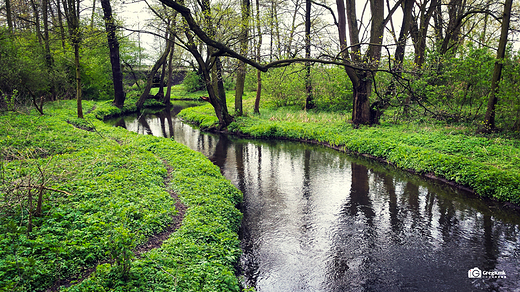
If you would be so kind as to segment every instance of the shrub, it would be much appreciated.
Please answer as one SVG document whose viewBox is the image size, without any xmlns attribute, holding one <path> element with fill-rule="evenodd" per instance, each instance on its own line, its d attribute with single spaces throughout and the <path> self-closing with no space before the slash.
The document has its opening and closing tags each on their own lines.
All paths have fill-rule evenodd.
<svg viewBox="0 0 520 292">
<path fill-rule="evenodd" d="M 192 71 L 189 71 L 183 81 L 184 89 L 188 92 L 195 92 L 201 90 L 203 87 L 203 83 L 201 78 L 196 72 Z"/>
</svg>

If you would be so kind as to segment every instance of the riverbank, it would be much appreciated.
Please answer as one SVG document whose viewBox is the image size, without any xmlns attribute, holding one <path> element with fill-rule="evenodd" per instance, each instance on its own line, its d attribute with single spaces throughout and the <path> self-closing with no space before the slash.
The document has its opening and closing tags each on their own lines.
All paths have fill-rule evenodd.
<svg viewBox="0 0 520 292">
<path fill-rule="evenodd" d="M 75 101 L 60 101 L 45 104 L 43 117 L 34 111 L 4 113 L 0 115 L 0 143 L 2 151 L 0 202 L 0 291 L 45 291 L 52 288 L 56 291 L 61 284 L 73 285 L 59 291 L 157 291 L 239 291 L 239 284 L 235 274 L 235 265 L 241 253 L 237 234 L 242 215 L 235 207 L 242 199 L 242 194 L 220 174 L 220 170 L 201 154 L 169 139 L 139 135 L 103 123 L 98 118 L 115 110 L 106 103 L 84 102 L 85 120 L 75 118 Z M 183 209 L 174 195 L 187 207 L 183 216 L 182 225 L 157 247 L 161 242 L 154 235 L 173 231 Z"/>
<path fill-rule="evenodd" d="M 508 203 L 520 205 L 520 141 L 513 138 L 505 138 L 498 135 L 483 136 L 462 125 L 447 124 L 432 120 L 400 124 L 385 122 L 375 127 L 361 126 L 356 130 L 349 121 L 349 116 L 339 113 L 316 113 L 284 108 L 263 108 L 260 115 L 246 114 L 246 116 L 237 118 L 227 129 L 232 133 L 257 138 L 298 140 L 322 144 L 339 150 L 371 157 L 409 171 L 432 178 L 443 180 L 448 183 L 470 190 L 481 196 Z M 186 109 L 178 115 L 185 120 L 194 123 L 207 130 L 214 128 L 218 122 L 210 105 Z M 244 112 L 252 112 L 251 102 L 246 102 L 247 107 Z"/>
</svg>

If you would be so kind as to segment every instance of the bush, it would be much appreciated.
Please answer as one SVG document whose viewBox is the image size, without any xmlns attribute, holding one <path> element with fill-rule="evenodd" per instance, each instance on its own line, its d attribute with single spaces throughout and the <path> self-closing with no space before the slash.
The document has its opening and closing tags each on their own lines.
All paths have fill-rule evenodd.
<svg viewBox="0 0 520 292">
<path fill-rule="evenodd" d="M 189 71 L 183 81 L 184 89 L 188 92 L 195 92 L 200 90 L 203 89 L 203 83 L 201 77 L 195 72 L 193 71 Z"/>
<path fill-rule="evenodd" d="M 352 85 L 345 71 L 342 67 L 316 64 L 311 67 L 311 76 L 313 91 L 314 102 L 318 110 L 333 111 L 341 111 L 350 110 L 352 106 Z M 305 83 L 305 71 L 303 65 L 299 64 L 294 64 L 288 67 L 272 69 L 262 75 L 262 84 L 269 103 L 273 106 L 277 107 L 284 106 L 294 106 L 302 109 L 305 105 L 306 94 Z M 249 87 L 256 86 L 256 72 L 251 72 L 249 77 L 246 80 Z"/>
</svg>

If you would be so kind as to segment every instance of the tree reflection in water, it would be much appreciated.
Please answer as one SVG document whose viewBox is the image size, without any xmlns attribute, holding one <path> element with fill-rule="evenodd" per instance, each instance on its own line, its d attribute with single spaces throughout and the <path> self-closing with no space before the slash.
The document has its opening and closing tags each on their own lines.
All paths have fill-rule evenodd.
<svg viewBox="0 0 520 292">
<path fill-rule="evenodd" d="M 244 215 L 240 236 L 244 253 L 239 262 L 244 285 L 256 287 L 259 292 L 272 291 L 511 291 L 520 289 L 520 217 L 518 212 L 504 209 L 497 205 L 390 167 L 324 148 L 299 143 L 237 139 L 221 135 L 208 135 L 179 122 L 171 113 L 116 121 L 121 126 L 142 133 L 170 137 L 192 149 L 202 152 L 221 168 L 222 173 L 244 193 L 244 202 L 241 207 Z M 483 270 L 506 271 L 507 279 L 469 279 L 467 272 L 476 266 Z"/>
</svg>

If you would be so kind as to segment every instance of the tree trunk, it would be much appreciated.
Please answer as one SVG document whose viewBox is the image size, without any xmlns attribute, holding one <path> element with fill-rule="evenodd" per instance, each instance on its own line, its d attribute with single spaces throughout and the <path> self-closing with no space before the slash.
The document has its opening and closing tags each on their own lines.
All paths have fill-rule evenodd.
<svg viewBox="0 0 520 292">
<path fill-rule="evenodd" d="M 305 57 L 310 60 L 311 52 L 311 39 L 310 35 L 311 31 L 311 0 L 306 0 L 305 27 Z M 308 110 L 315 108 L 312 91 L 311 68 L 311 62 L 305 62 L 305 67 L 306 73 L 305 77 L 306 97 L 305 109 Z"/>
<path fill-rule="evenodd" d="M 83 118 L 82 99 L 81 79 L 80 64 L 80 51 L 79 53 L 80 46 L 79 41 L 75 41 L 73 46 L 74 46 L 75 63 L 76 73 L 76 90 L 77 110 L 77 114 L 78 118 Z"/>
<path fill-rule="evenodd" d="M 116 28 L 113 17 L 112 13 L 112 9 L 109 0 L 101 0 L 101 3 L 104 14 L 105 25 L 107 36 L 107 40 L 110 52 L 110 60 L 112 69 L 112 73 L 114 88 L 114 99 L 113 103 L 116 107 L 120 108 L 124 107 L 125 95 L 123 84 L 123 77 L 121 67 L 119 48 L 118 40 L 116 34 Z"/>
<path fill-rule="evenodd" d="M 173 85 L 172 83 L 173 67 L 173 62 L 174 48 L 175 44 L 174 43 L 173 44 L 174 40 L 173 31 L 170 39 L 171 45 L 169 56 L 168 59 L 168 64 L 167 85 L 167 89 L 162 101 L 166 106 L 170 106 L 171 104 L 171 99 L 170 97 L 171 93 L 171 89 Z"/>
<path fill-rule="evenodd" d="M 35 26 L 36 30 L 36 32 L 40 45 L 43 45 L 43 37 L 41 31 L 41 25 L 40 21 L 39 10 L 37 5 L 34 0 L 30 0 L 31 5 L 33 9 L 34 19 Z"/>
<path fill-rule="evenodd" d="M 233 120 L 233 117 L 229 114 L 227 106 L 226 97 L 222 73 L 223 70 L 220 58 L 217 58 L 215 62 L 216 69 L 217 75 L 218 100 L 220 104 L 221 110 L 219 119 L 220 129 L 226 128 Z"/>
<path fill-rule="evenodd" d="M 372 86 L 373 72 L 366 70 L 353 70 L 346 66 L 346 71 L 353 85 L 353 105 L 352 122 L 356 125 L 378 123 L 370 108 L 370 98 Z M 384 30 L 384 0 L 372 0 L 370 3 L 371 14 L 370 43 L 366 55 L 369 69 L 377 69 L 381 56 L 381 46 Z M 357 18 L 354 0 L 347 0 L 345 6 L 352 51 L 350 55 L 351 60 L 358 62 L 362 61 L 361 54 L 359 30 L 357 24 Z M 340 44 L 346 51 L 346 42 L 340 38 L 347 35 L 344 20 L 340 19 L 341 23 L 339 25 Z M 338 7 L 342 7 L 342 0 L 337 0 Z"/>
<path fill-rule="evenodd" d="M 246 72 L 246 67 L 245 62 L 239 60 L 238 65 L 235 98 L 235 114 L 240 117 L 243 113 L 242 99 L 244 91 Z M 248 46 L 248 32 L 249 28 L 250 6 L 250 0 L 242 0 L 241 11 L 242 9 L 242 18 L 240 38 L 240 53 L 243 55 L 247 54 Z"/>
<path fill-rule="evenodd" d="M 369 98 L 371 93 L 372 81 L 371 77 L 365 72 L 363 73 L 360 72 L 360 78 L 358 78 L 358 83 L 354 86 L 353 95 L 354 93 L 353 108 L 352 121 L 354 125 L 365 124 L 371 124 L 371 119 L 370 102 Z"/>
<path fill-rule="evenodd" d="M 257 87 L 255 100 L 254 109 L 254 113 L 256 114 L 260 114 L 259 108 L 260 104 L 262 87 L 261 71 L 259 70 L 257 70 Z"/>
<path fill-rule="evenodd" d="M 77 114 L 78 118 L 83 118 L 82 101 L 81 79 L 80 64 L 80 44 L 81 40 L 80 25 L 79 18 L 80 20 L 80 9 L 79 0 L 64 0 L 64 9 L 67 20 L 69 32 L 70 39 L 74 49 L 74 54 L 75 58 L 74 60 L 76 72 L 76 90 L 77 110 Z"/>
<path fill-rule="evenodd" d="M 171 106 L 171 89 L 173 85 L 172 83 L 173 67 L 173 57 L 175 49 L 175 44 L 174 42 L 177 35 L 175 30 L 177 13 L 176 10 L 173 14 L 169 28 L 170 32 L 169 37 L 170 47 L 171 45 L 168 60 L 168 67 L 167 86 L 167 90 L 165 96 L 164 96 L 162 101 L 167 107 Z M 171 123 L 171 119 L 170 117 L 170 121 Z M 173 131 L 170 132 L 173 133 Z"/>
<path fill-rule="evenodd" d="M 243 61 L 239 61 L 235 90 L 235 115 L 238 116 L 242 116 L 243 114 L 243 105 L 242 101 L 244 92 L 245 83 L 246 67 L 244 62 Z"/>
<path fill-rule="evenodd" d="M 233 118 L 229 113 L 227 107 L 225 90 L 223 85 L 222 66 L 219 57 L 212 57 L 209 63 L 214 63 L 213 68 L 208 67 L 193 44 L 194 44 L 193 36 L 187 31 L 186 32 L 190 44 L 188 47 L 196 59 L 203 72 L 210 100 L 211 103 L 219 120 L 219 129 L 225 128 L 232 122 Z M 204 0 L 198 3 L 201 5 L 201 11 L 203 12 L 205 24 L 207 25 L 210 36 L 214 37 L 216 33 L 215 32 L 209 0 Z M 215 49 L 211 47 L 207 46 L 208 53 L 209 57 Z M 210 72 L 211 70 L 214 75 L 213 80 L 211 79 Z"/>
<path fill-rule="evenodd" d="M 276 46 L 277 46 L 276 50 L 277 54 L 276 53 L 277 58 L 275 59 L 281 59 L 281 48 L 280 23 L 278 17 L 279 13 L 278 12 L 278 4 L 277 2 L 274 6 L 273 10 L 274 12 L 274 24 L 276 40 Z"/>
<path fill-rule="evenodd" d="M 507 43 L 507 37 L 509 29 L 510 20 L 512 5 L 512 0 L 506 0 L 503 15 L 501 27 L 501 33 L 497 55 L 494 68 L 491 87 L 484 124 L 485 130 L 490 131 L 495 130 L 495 109 L 498 99 L 496 95 L 498 90 L 499 81 L 501 77 L 501 73 L 503 65 L 503 60 L 505 56 L 505 52 Z"/>
<path fill-rule="evenodd" d="M 54 61 L 51 52 L 50 48 L 49 29 L 48 17 L 49 5 L 49 0 L 42 0 L 42 12 L 43 22 L 44 28 L 43 35 L 45 54 L 45 59 L 48 72 L 51 76 L 55 75 L 54 65 Z M 49 92 L 50 90 L 51 98 L 52 100 L 56 100 L 56 90 L 55 86 L 53 82 L 51 82 Z"/>
<path fill-rule="evenodd" d="M 448 5 L 448 12 L 449 18 L 447 27 L 443 38 L 441 34 L 439 37 L 442 37 L 442 41 L 440 51 L 441 55 L 445 54 L 453 48 L 456 48 L 459 43 L 460 39 L 460 30 L 463 23 L 462 21 L 465 10 L 465 1 L 461 0 L 451 0 Z"/>
<path fill-rule="evenodd" d="M 57 10 L 58 20 L 60 32 L 60 38 L 62 46 L 62 49 L 65 50 L 65 32 L 63 22 L 61 7 L 61 2 L 60 0 L 56 0 L 56 4 Z"/>
<path fill-rule="evenodd" d="M 287 58 L 291 58 L 289 57 L 293 56 L 292 49 L 292 44 L 293 42 L 296 29 L 296 19 L 297 19 L 300 6 L 300 2 L 301 1 L 297 0 L 294 4 L 294 12 L 292 16 L 291 25 L 291 29 L 290 29 L 287 43 L 285 53 L 285 57 Z"/>
<path fill-rule="evenodd" d="M 93 32 L 94 28 L 94 19 L 96 7 L 96 0 L 93 0 L 92 3 L 92 10 L 90 22 L 90 28 Z M 102 8 L 104 6 L 103 1 L 108 1 L 106 0 L 101 0 L 102 4 Z M 105 11 L 104 14 L 106 15 Z M 106 23 L 106 18 L 105 21 Z M 104 11 L 104 8 L 103 9 Z M 111 11 L 111 8 L 110 9 Z M 111 16 L 111 13 L 110 14 Z"/>
<path fill-rule="evenodd" d="M 360 45 L 359 34 L 359 29 L 357 23 L 357 16 L 356 11 L 355 0 L 347 0 L 343 6 L 345 7 L 346 11 L 347 20 L 349 36 L 351 49 L 351 57 L 353 61 L 358 61 L 361 57 L 360 53 L 361 49 L 359 43 Z"/>
<path fill-rule="evenodd" d="M 7 3 L 5 4 L 6 10 L 6 15 L 8 27 L 9 32 L 12 33 L 14 32 L 13 24 L 12 19 L 11 1 L 12 0 L 7 0 L 5 2 Z"/>
<path fill-rule="evenodd" d="M 48 15 L 48 11 L 49 5 L 48 0 L 42 0 L 42 13 L 44 29 L 43 37 L 45 46 L 45 57 L 48 68 L 52 68 L 53 66 L 53 62 L 51 53 L 50 48 L 49 34 Z"/>
<path fill-rule="evenodd" d="M 415 0 L 405 0 L 403 10 L 403 18 L 400 32 L 397 45 L 395 52 L 395 72 L 400 75 L 403 69 L 402 65 L 404 60 L 406 44 L 408 34 L 411 26 L 412 20 L 412 8 Z"/>
<path fill-rule="evenodd" d="M 409 33 L 412 21 L 412 9 L 414 2 L 413 0 L 405 0 L 403 8 L 403 16 L 401 28 L 394 56 L 395 56 L 395 61 L 394 66 L 391 70 L 393 74 L 390 84 L 385 94 L 385 105 L 380 105 L 384 108 L 387 108 L 389 99 L 396 94 L 396 90 L 395 81 L 402 77 L 403 65 L 406 45 L 408 33 Z M 404 112 L 407 113 L 409 104 L 411 101 L 409 97 L 405 101 L 403 106 L 404 108 Z M 380 115 L 377 111 L 374 116 Z"/>
<path fill-rule="evenodd" d="M 261 57 L 262 35 L 261 30 L 259 0 L 256 0 L 256 19 L 257 27 L 258 41 L 256 49 L 256 58 L 258 63 L 260 63 L 261 59 Z M 260 114 L 259 109 L 260 102 L 261 96 L 262 86 L 261 71 L 257 69 L 257 88 L 255 100 L 254 111 L 255 114 Z"/>
<path fill-rule="evenodd" d="M 161 67 L 161 72 L 159 84 L 159 88 L 158 93 L 154 97 L 158 100 L 164 100 L 164 89 L 165 85 L 164 80 L 166 76 L 166 71 L 167 65 L 166 58 Z M 164 39 L 166 40 L 165 46 L 167 51 L 168 57 L 170 54 L 171 46 L 169 38 L 170 31 L 167 28 L 166 30 Z M 167 27 L 170 27 L 171 20 L 169 18 L 168 21 Z"/>
<path fill-rule="evenodd" d="M 143 106 L 145 101 L 149 98 L 151 87 L 152 87 L 153 79 L 155 75 L 159 69 L 166 60 L 167 57 L 170 50 L 169 45 L 168 45 L 166 49 L 161 56 L 154 65 L 147 79 L 147 83 L 144 90 L 139 99 L 136 103 L 136 105 L 138 109 L 142 109 Z"/>
</svg>

